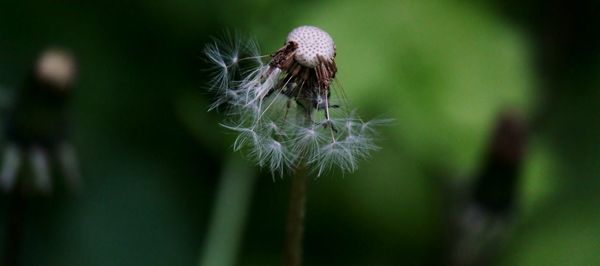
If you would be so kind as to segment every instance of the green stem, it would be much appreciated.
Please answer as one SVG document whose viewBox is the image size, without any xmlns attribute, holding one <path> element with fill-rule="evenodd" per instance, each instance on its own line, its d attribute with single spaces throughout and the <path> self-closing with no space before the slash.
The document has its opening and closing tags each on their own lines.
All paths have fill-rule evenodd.
<svg viewBox="0 0 600 266">
<path fill-rule="evenodd" d="M 286 230 L 285 255 L 285 266 L 298 266 L 302 265 L 303 242 L 304 224 L 304 220 L 306 211 L 307 183 L 306 167 L 302 166 L 297 168 L 294 172 L 291 189 L 290 202 L 287 219 Z"/>
<path fill-rule="evenodd" d="M 247 213 L 256 177 L 256 172 L 242 159 L 235 155 L 231 155 L 227 162 L 218 188 L 211 220 L 209 224 L 208 231 L 203 250 L 199 263 L 200 266 L 230 266 L 235 264 L 235 259 L 237 255 L 245 220 Z"/>
</svg>

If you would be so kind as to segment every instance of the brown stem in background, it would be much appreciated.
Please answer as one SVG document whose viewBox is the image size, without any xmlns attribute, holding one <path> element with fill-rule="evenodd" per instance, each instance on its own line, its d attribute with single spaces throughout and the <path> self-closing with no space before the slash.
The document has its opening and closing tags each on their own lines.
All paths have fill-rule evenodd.
<svg viewBox="0 0 600 266">
<path fill-rule="evenodd" d="M 290 202 L 287 219 L 286 230 L 285 255 L 285 266 L 298 266 L 302 265 L 303 241 L 304 225 L 304 221 L 306 210 L 307 186 L 306 166 L 299 166 L 294 172 L 291 189 Z"/>
<path fill-rule="evenodd" d="M 23 236 L 23 232 L 25 216 L 25 200 L 19 187 L 17 187 L 11 191 L 9 195 L 8 208 L 8 221 L 6 229 L 5 250 L 3 262 L 3 266 L 15 266 L 20 265 L 20 259 Z"/>
</svg>

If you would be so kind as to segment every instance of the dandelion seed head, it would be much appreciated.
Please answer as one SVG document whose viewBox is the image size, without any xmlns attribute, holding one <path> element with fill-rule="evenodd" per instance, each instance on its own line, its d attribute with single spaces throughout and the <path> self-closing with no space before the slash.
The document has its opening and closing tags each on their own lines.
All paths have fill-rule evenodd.
<svg viewBox="0 0 600 266">
<path fill-rule="evenodd" d="M 307 67 L 313 68 L 317 66 L 319 62 L 319 56 L 329 60 L 335 57 L 336 50 L 334 42 L 329 34 L 321 29 L 313 26 L 302 26 L 297 28 L 296 28 L 290 32 L 287 38 L 287 42 L 294 42 L 298 44 L 295 56 L 295 60 L 304 66 Z"/>
<path fill-rule="evenodd" d="M 365 122 L 354 112 L 349 112 L 345 109 L 337 109 L 340 105 L 331 103 L 331 97 L 343 97 L 343 92 L 331 91 L 340 88 L 333 83 L 337 72 L 335 45 L 330 35 L 317 27 L 309 26 L 302 26 L 291 31 L 284 46 L 270 56 L 269 60 L 262 61 L 263 56 L 256 54 L 248 56 L 248 51 L 258 51 L 258 45 L 254 42 L 243 43 L 239 42 L 228 43 L 223 47 L 219 47 L 217 42 L 208 46 L 206 53 L 217 75 L 213 78 L 212 83 L 218 95 L 212 109 L 225 103 L 228 117 L 232 119 L 232 126 L 223 125 L 238 134 L 233 146 L 234 150 L 244 150 L 253 158 L 257 165 L 268 169 L 274 174 L 303 165 L 313 169 L 319 176 L 332 169 L 340 169 L 343 173 L 356 171 L 359 160 L 367 158 L 371 151 L 378 149 L 370 135 L 374 133 L 373 127 L 380 124 L 379 122 Z M 237 66 L 250 62 L 252 67 L 243 69 Z"/>
</svg>

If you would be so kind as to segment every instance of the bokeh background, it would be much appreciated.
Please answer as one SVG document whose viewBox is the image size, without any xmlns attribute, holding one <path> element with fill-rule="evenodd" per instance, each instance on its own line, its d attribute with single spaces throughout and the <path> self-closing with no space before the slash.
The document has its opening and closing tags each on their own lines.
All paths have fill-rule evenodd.
<svg viewBox="0 0 600 266">
<path fill-rule="evenodd" d="M 80 194 L 57 192 L 47 197 L 38 197 L 28 204 L 21 258 L 24 265 L 197 265 L 202 258 L 218 189 L 223 174 L 249 179 L 249 191 L 231 211 L 245 211 L 246 215 L 231 214 L 241 225 L 239 253 L 234 265 L 280 265 L 290 181 L 248 165 L 230 173 L 229 162 L 243 156 L 231 152 L 232 135 L 219 125 L 220 114 L 206 112 L 212 97 L 207 91 L 203 46 L 225 30 L 237 30 L 258 39 L 265 54 L 278 50 L 290 30 L 299 25 L 316 25 L 328 31 L 337 43 L 339 78 L 353 106 L 365 117 L 389 117 L 395 121 L 382 129 L 378 141 L 381 148 L 353 174 L 336 173 L 310 181 L 304 257 L 306 265 L 441 265 L 449 188 L 468 185 L 479 168 L 498 113 L 507 108 L 519 111 L 530 124 L 530 140 L 519 180 L 513 233 L 496 261 L 498 265 L 600 265 L 600 89 L 600 50 L 598 44 L 598 3 L 549 1 L 363 1 L 357 0 L 307 1 L 180 1 L 22 1 L 3 1 L 0 5 L 0 103 L 9 107 L 35 57 L 47 46 L 70 48 L 80 62 L 80 78 L 71 103 L 72 138 L 78 152 L 85 187 Z M 7 200 L 5 195 L 0 200 L 0 228 L 7 224 Z M 0 239 L 7 233 L 0 229 Z"/>
</svg>

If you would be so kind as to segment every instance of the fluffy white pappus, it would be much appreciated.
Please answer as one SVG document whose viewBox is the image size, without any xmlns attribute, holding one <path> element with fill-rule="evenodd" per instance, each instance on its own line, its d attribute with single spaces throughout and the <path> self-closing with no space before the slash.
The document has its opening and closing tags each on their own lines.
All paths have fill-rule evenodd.
<svg viewBox="0 0 600 266">
<path fill-rule="evenodd" d="M 283 176 L 283 171 L 290 167 L 289 153 L 286 146 L 280 141 L 273 138 L 267 138 L 262 139 L 258 146 L 253 150 L 251 154 L 255 157 L 259 166 L 263 167 L 267 167 L 273 174 L 277 173 L 281 176 Z"/>
<path fill-rule="evenodd" d="M 320 176 L 325 173 L 329 171 L 336 166 L 343 172 L 354 172 L 357 168 L 357 158 L 353 152 L 349 149 L 342 142 L 334 141 L 330 143 L 322 146 L 317 153 L 315 153 L 313 157 L 309 159 L 309 163 L 317 172 L 317 176 Z"/>
<path fill-rule="evenodd" d="M 223 104 L 238 100 L 232 96 L 232 92 L 237 92 L 241 80 L 253 71 L 264 66 L 257 42 L 243 37 L 238 34 L 226 34 L 222 39 L 215 39 L 205 47 L 204 52 L 206 60 L 208 64 L 209 82 L 209 90 L 217 92 L 216 100 L 210 108 L 213 109 Z"/>
<path fill-rule="evenodd" d="M 261 124 L 265 134 L 269 135 L 285 137 L 287 134 L 284 130 L 284 128 L 280 125 L 274 121 L 270 120 L 266 120 L 265 122 Z"/>
<path fill-rule="evenodd" d="M 241 90 L 246 92 L 246 100 L 247 104 L 260 103 L 274 88 L 277 85 L 281 78 L 282 73 L 281 69 L 267 66 L 262 66 L 259 70 L 255 75 L 251 75 L 246 79 L 241 82 L 240 87 Z"/>
<path fill-rule="evenodd" d="M 288 117 L 289 100 L 283 95 L 272 95 L 268 98 L 238 107 L 239 114 L 234 116 L 236 120 L 233 126 L 223 125 L 229 129 L 235 131 L 238 135 L 233 146 L 236 151 L 246 148 L 258 165 L 269 169 L 273 174 L 277 173 L 282 174 L 284 169 L 291 169 L 294 165 L 305 164 L 311 168 L 320 176 L 335 168 L 339 169 L 343 172 L 354 172 L 358 167 L 359 161 L 369 158 L 371 153 L 379 149 L 374 140 L 377 127 L 392 122 L 387 119 L 381 119 L 366 121 L 359 118 L 352 112 L 344 114 L 339 113 L 336 118 L 308 122 L 300 110 L 295 119 Z"/>
<path fill-rule="evenodd" d="M 372 138 L 364 135 L 357 135 L 351 134 L 353 135 L 348 135 L 343 139 L 339 141 L 357 158 L 360 159 L 365 159 L 369 157 L 371 152 L 379 149 L 379 146 L 375 145 Z"/>
<path fill-rule="evenodd" d="M 232 126 L 223 124 L 220 125 L 224 127 L 238 133 L 238 135 L 235 140 L 233 146 L 234 151 L 238 151 L 246 147 L 254 147 L 258 146 L 261 141 L 261 135 L 257 131 L 255 127 L 245 127 L 241 125 L 236 126 Z"/>
<path fill-rule="evenodd" d="M 361 121 L 360 126 L 360 131 L 358 131 L 362 134 L 370 134 L 374 135 L 379 133 L 376 129 L 377 127 L 389 125 L 393 123 L 395 119 L 385 118 L 377 118 L 379 119 L 374 119 L 367 121 Z"/>
<path fill-rule="evenodd" d="M 260 166 L 268 168 L 273 174 L 278 173 L 283 176 L 283 171 L 289 167 L 291 162 L 291 154 L 288 148 L 281 139 L 285 138 L 286 133 L 283 127 L 279 125 L 274 121 L 267 119 L 263 119 L 258 122 L 244 121 L 234 126 L 222 124 L 222 126 L 230 130 L 234 131 L 238 134 L 234 142 L 233 147 L 234 151 L 247 149 L 251 158 Z"/>
<path fill-rule="evenodd" d="M 287 143 L 290 147 L 290 150 L 294 157 L 293 161 L 298 161 L 307 158 L 313 158 L 319 152 L 319 148 L 327 141 L 325 134 L 323 130 L 315 125 L 313 125 L 306 127 L 296 127 L 292 130 L 291 137 Z"/>
<path fill-rule="evenodd" d="M 214 110 L 223 105 L 228 104 L 232 106 L 236 106 L 236 103 L 241 96 L 241 91 L 233 89 L 225 88 L 227 89 L 222 89 L 214 99 L 210 106 L 208 110 L 210 111 Z M 228 109 L 232 109 L 229 106 Z"/>
<path fill-rule="evenodd" d="M 226 52 L 221 50 L 220 46 L 215 42 L 210 44 L 205 47 L 204 52 L 208 61 L 210 73 L 211 75 L 209 83 L 210 85 L 209 89 L 214 90 L 221 91 L 229 88 L 230 82 L 234 71 L 233 66 L 235 65 L 230 65 L 230 62 L 227 62 L 227 57 Z"/>
<path fill-rule="evenodd" d="M 320 134 L 319 147 L 316 152 L 312 153 L 310 157 L 309 162 L 317 172 L 319 176 L 328 171 L 336 167 L 343 172 L 352 172 L 357 169 L 359 161 L 370 157 L 370 153 L 381 148 L 375 144 L 373 137 L 376 133 L 375 127 L 389 123 L 392 120 L 377 119 L 379 120 L 365 121 L 358 118 L 353 111 L 344 117 L 329 120 L 325 119 L 319 123 L 321 132 L 328 130 L 330 134 Z"/>
</svg>

